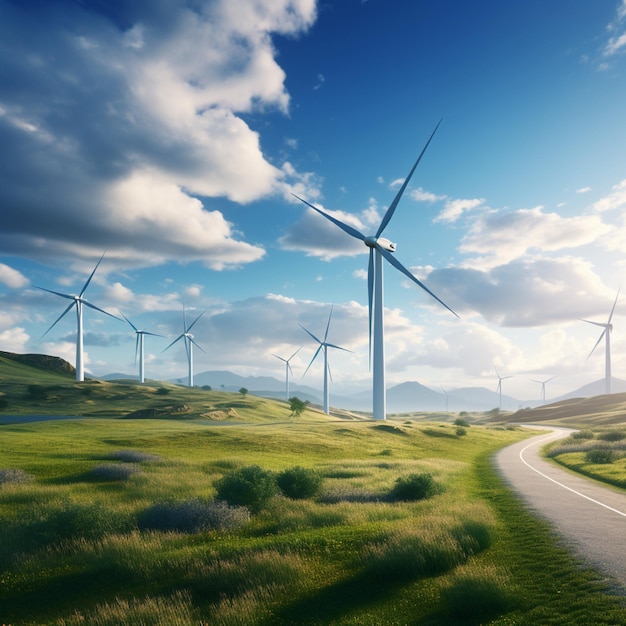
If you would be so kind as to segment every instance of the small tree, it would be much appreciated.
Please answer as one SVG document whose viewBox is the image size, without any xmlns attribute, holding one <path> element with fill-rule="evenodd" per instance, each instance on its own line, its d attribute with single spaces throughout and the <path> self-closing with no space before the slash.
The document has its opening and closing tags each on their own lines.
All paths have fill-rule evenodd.
<svg viewBox="0 0 626 626">
<path fill-rule="evenodd" d="M 244 387 L 242 387 L 239 389 L 239 393 L 245 398 L 248 392 L 248 389 Z"/>
<path fill-rule="evenodd" d="M 289 399 L 291 414 L 295 416 L 300 416 L 306 407 L 307 403 L 299 399 L 299 398 L 295 396 Z"/>
</svg>

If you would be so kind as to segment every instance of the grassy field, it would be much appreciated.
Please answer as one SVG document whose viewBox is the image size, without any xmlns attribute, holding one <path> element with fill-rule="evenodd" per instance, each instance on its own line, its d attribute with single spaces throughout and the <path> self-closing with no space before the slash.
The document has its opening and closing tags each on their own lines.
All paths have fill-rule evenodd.
<svg viewBox="0 0 626 626">
<path fill-rule="evenodd" d="M 0 364 L 0 390 L 8 399 L 5 414 L 28 414 L 91 415 L 84 419 L 2 424 L 0 412 L 0 623 L 19 625 L 257 625 L 274 624 L 401 625 L 626 624 L 624 598 L 612 592 L 595 572 L 581 567 L 555 541 L 547 525 L 532 518 L 497 478 L 490 461 L 493 451 L 529 435 L 516 427 L 460 425 L 403 418 L 377 423 L 350 416 L 340 419 L 307 409 L 300 418 L 291 416 L 287 404 L 236 394 L 173 387 L 165 394 L 160 384 L 75 383 L 58 373 L 37 379 L 48 390 L 38 398 L 14 367 Z M 322 480 L 317 491 L 299 499 L 278 490 L 246 506 L 232 500 L 222 501 L 224 483 L 255 467 L 255 494 L 262 482 L 294 472 Z M 132 412 L 183 404 L 189 410 L 158 414 L 159 419 L 130 419 Z M 414 485 L 424 478 L 434 488 L 416 499 L 397 487 Z"/>
</svg>

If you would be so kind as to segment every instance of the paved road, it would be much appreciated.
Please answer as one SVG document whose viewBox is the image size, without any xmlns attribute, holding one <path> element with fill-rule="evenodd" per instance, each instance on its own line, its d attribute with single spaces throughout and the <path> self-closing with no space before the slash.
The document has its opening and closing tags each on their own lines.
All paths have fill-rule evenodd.
<svg viewBox="0 0 626 626">
<path fill-rule="evenodd" d="M 569 547 L 597 570 L 613 579 L 626 590 L 626 495 L 564 470 L 541 458 L 539 452 L 542 447 L 552 441 L 568 436 L 571 430 L 557 427 L 548 429 L 549 433 L 540 435 L 503 449 L 495 457 L 496 466 L 509 485 L 516 490 L 529 505 L 530 510 L 550 521 Z"/>
</svg>

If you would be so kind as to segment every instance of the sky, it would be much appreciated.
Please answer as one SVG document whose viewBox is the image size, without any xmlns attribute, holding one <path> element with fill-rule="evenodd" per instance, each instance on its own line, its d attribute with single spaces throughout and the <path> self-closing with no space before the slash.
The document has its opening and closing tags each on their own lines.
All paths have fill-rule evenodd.
<svg viewBox="0 0 626 626">
<path fill-rule="evenodd" d="M 163 349 L 183 331 L 183 308 L 189 323 L 206 310 L 195 326 L 194 371 L 227 370 L 243 375 L 284 377 L 284 358 L 303 346 L 291 362 L 296 382 L 322 388 L 322 359 L 302 377 L 317 347 L 301 326 L 322 338 L 332 309 L 328 340 L 351 351 L 330 350 L 331 396 L 371 388 L 368 357 L 367 248 L 294 198 L 294 193 L 367 234 L 372 234 L 438 122 L 442 121 L 383 235 L 397 244 L 396 258 L 458 314 L 457 318 L 388 264 L 384 270 L 387 385 L 415 380 L 434 389 L 479 386 L 495 390 L 501 374 L 504 393 L 524 400 L 541 398 L 540 380 L 551 378 L 545 396 L 556 397 L 604 376 L 604 344 L 590 353 L 602 329 L 580 320 L 606 322 L 626 271 L 626 0 L 427 1 L 415 0 L 0 0 L 0 351 L 54 354 L 75 363 L 76 318 L 71 312 L 46 333 L 68 302 L 39 288 L 77 295 L 101 256 L 105 255 L 84 296 L 93 304 L 161 337 L 146 337 L 146 377 L 161 379 L 185 378 L 187 365 L 182 343 Z M 134 330 L 126 323 L 88 308 L 84 314 L 86 371 L 92 375 L 136 372 Z M 614 376 L 626 378 L 626 292 L 618 299 L 613 318 L 612 359 Z"/>
</svg>

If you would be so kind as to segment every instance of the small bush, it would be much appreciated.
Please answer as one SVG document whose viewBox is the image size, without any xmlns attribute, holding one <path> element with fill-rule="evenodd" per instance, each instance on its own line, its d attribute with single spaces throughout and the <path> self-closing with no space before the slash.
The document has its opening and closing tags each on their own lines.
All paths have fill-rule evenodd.
<svg viewBox="0 0 626 626">
<path fill-rule="evenodd" d="M 465 427 L 461 426 L 457 426 L 456 431 L 455 431 L 457 436 L 463 436 L 467 434 L 467 430 Z"/>
<path fill-rule="evenodd" d="M 215 486 L 217 491 L 218 499 L 223 500 L 232 505 L 246 506 L 254 513 L 259 512 L 277 492 L 276 480 L 272 473 L 264 470 L 256 464 L 238 469 L 218 480 Z"/>
<path fill-rule="evenodd" d="M 20 469 L 10 468 L 5 468 L 0 470 L 0 486 L 6 484 L 16 484 L 30 482 L 35 478 L 33 476 Z"/>
<path fill-rule="evenodd" d="M 454 419 L 454 425 L 462 427 L 468 427 L 470 426 L 469 422 L 465 419 L 461 417 Z"/>
<path fill-rule="evenodd" d="M 294 499 L 300 499 L 311 498 L 318 494 L 320 490 L 322 482 L 322 477 L 318 472 L 298 466 L 285 470 L 279 473 L 276 480 L 279 488 L 285 496 Z"/>
<path fill-rule="evenodd" d="M 600 440 L 611 442 L 620 441 L 626 438 L 626 432 L 621 430 L 610 430 L 598 434 L 597 437 Z"/>
<path fill-rule="evenodd" d="M 27 397 L 32 400 L 46 400 L 48 397 L 48 390 L 44 387 L 40 385 L 36 384 L 29 384 L 27 387 Z"/>
<path fill-rule="evenodd" d="M 205 501 L 198 499 L 194 499 L 176 503 L 158 503 L 150 507 L 141 513 L 138 520 L 138 524 L 141 529 L 148 530 L 171 531 L 189 533 L 196 533 L 211 530 L 233 530 L 250 520 L 250 513 L 246 507 L 236 506 L 230 506 L 224 502 Z"/>
<path fill-rule="evenodd" d="M 110 459 L 120 461 L 127 463 L 139 463 L 144 462 L 159 461 L 160 457 L 143 451 L 128 449 L 126 450 L 119 450 L 111 453 L 108 457 Z"/>
<path fill-rule="evenodd" d="M 613 462 L 616 458 L 616 454 L 613 450 L 609 449 L 604 449 L 598 448 L 596 449 L 590 450 L 586 453 L 585 457 L 586 463 L 599 464 L 609 464 Z"/>
<path fill-rule="evenodd" d="M 443 491 L 442 487 L 435 481 L 431 474 L 425 473 L 421 474 L 412 474 L 406 477 L 399 477 L 396 481 L 395 485 L 391 492 L 391 499 L 401 501 L 412 501 L 424 499 L 440 493 Z"/>
<path fill-rule="evenodd" d="M 570 436 L 571 439 L 593 439 L 595 435 L 594 434 L 591 430 L 581 430 L 573 433 Z"/>
<path fill-rule="evenodd" d="M 99 481 L 121 481 L 130 478 L 131 476 L 140 472 L 140 468 L 134 465 L 125 463 L 121 463 L 119 464 L 103 464 L 93 467 L 89 474 L 92 479 Z"/>
<path fill-rule="evenodd" d="M 163 395 L 161 396 L 167 395 L 170 393 L 170 389 L 164 387 L 160 387 L 155 391 L 156 395 Z"/>
</svg>

